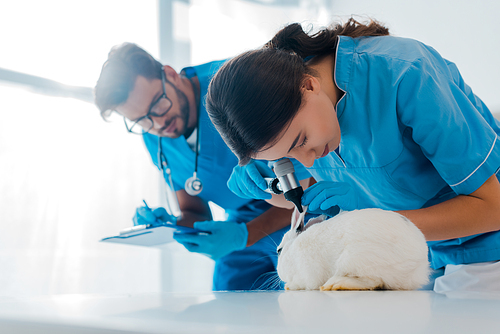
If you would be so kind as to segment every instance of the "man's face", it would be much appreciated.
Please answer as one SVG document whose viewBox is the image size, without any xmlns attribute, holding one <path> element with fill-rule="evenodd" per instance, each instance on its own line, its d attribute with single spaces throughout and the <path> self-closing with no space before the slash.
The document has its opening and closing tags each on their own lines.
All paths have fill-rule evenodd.
<svg viewBox="0 0 500 334">
<path fill-rule="evenodd" d="M 186 95 L 169 81 L 165 79 L 165 84 L 164 89 L 162 80 L 158 79 L 149 80 L 142 76 L 138 76 L 133 89 L 130 93 L 126 102 L 120 105 L 116 109 L 117 112 L 133 122 L 149 114 L 154 125 L 149 132 L 157 136 L 173 138 L 178 138 L 186 132 L 189 116 L 189 104 Z M 164 115 L 157 117 L 150 114 L 153 105 L 155 113 Z M 171 103 L 167 99 L 162 98 L 164 91 Z M 162 113 L 170 107 L 167 113 Z"/>
</svg>

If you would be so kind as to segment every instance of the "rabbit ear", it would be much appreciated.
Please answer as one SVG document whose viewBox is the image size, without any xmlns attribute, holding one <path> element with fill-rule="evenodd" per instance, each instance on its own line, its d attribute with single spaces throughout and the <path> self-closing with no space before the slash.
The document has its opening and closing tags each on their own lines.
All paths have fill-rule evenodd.
<svg viewBox="0 0 500 334">
<path fill-rule="evenodd" d="M 298 233 L 302 232 L 304 229 L 304 218 L 306 213 L 306 209 L 305 207 L 302 213 L 301 212 L 300 214 L 296 207 L 295 207 L 292 215 L 291 228 L 291 229 Z"/>
<path fill-rule="evenodd" d="M 293 211 L 291 218 L 291 229 L 293 230 L 295 227 L 297 219 L 300 214 L 297 209 L 298 208 L 294 208 Z"/>
<path fill-rule="evenodd" d="M 305 229 L 309 229 L 308 228 L 315 224 L 320 223 L 324 221 L 328 218 L 326 215 L 321 215 L 314 218 L 309 219 L 309 220 L 305 226 L 304 230 Z"/>
</svg>

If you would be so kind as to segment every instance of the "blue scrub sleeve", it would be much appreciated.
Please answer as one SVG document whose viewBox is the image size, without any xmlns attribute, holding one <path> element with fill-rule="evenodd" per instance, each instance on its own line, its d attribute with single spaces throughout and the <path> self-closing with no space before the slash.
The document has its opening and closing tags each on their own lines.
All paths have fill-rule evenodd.
<svg viewBox="0 0 500 334">
<path fill-rule="evenodd" d="M 500 165 L 500 144 L 496 133 L 479 112 L 483 106 L 463 81 L 456 67 L 438 56 L 420 59 L 409 67 L 399 85 L 396 106 L 399 119 L 404 127 L 404 131 L 412 130 L 412 138 L 421 148 L 424 155 L 429 159 L 440 175 L 457 194 L 469 194 L 475 191 L 490 177 L 495 174 Z"/>
</svg>

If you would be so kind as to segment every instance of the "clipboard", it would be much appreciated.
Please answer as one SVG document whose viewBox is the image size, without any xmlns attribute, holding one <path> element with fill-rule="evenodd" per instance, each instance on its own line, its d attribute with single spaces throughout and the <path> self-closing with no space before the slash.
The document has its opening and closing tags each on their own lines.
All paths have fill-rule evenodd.
<svg viewBox="0 0 500 334">
<path fill-rule="evenodd" d="M 173 241 L 173 232 L 187 233 L 206 234 L 210 232 L 208 232 L 193 228 L 171 224 L 165 224 L 156 226 L 148 225 L 138 225 L 122 230 L 118 235 L 114 236 L 106 237 L 100 240 L 101 242 L 105 242 L 125 244 L 140 246 L 151 247 L 161 246 L 165 244 Z"/>
</svg>

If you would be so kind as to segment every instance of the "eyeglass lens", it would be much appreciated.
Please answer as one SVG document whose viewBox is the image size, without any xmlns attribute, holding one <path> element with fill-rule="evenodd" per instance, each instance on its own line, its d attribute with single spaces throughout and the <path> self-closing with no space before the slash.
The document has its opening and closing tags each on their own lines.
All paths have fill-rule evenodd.
<svg viewBox="0 0 500 334">
<path fill-rule="evenodd" d="M 165 81 L 164 75 L 162 72 L 162 82 L 163 94 L 156 102 L 151 108 L 147 115 L 144 116 L 134 122 L 132 122 L 126 119 L 125 120 L 128 131 L 137 134 L 141 134 L 144 132 L 149 132 L 153 127 L 154 123 L 151 117 L 161 117 L 165 115 L 172 107 L 172 103 L 170 99 L 166 96 Z"/>
</svg>

